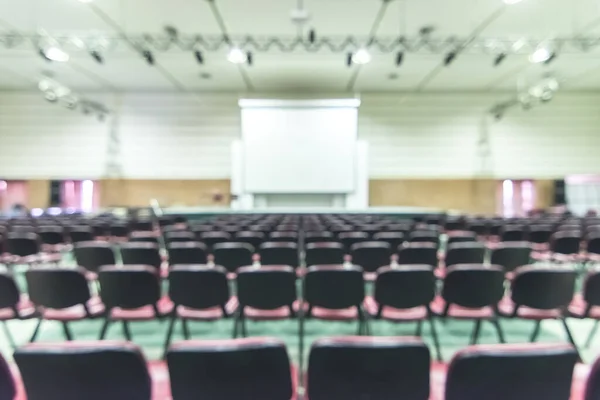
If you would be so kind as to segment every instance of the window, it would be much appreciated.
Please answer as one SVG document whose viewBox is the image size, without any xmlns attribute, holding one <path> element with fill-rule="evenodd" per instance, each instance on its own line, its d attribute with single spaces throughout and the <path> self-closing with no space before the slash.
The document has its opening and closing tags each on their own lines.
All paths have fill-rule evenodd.
<svg viewBox="0 0 600 400">
<path fill-rule="evenodd" d="M 517 217 L 526 215 L 535 208 L 536 193 L 535 192 L 535 186 L 531 180 L 502 180 L 498 186 L 498 195 L 499 199 L 498 204 L 498 214 L 507 217 Z"/>
</svg>

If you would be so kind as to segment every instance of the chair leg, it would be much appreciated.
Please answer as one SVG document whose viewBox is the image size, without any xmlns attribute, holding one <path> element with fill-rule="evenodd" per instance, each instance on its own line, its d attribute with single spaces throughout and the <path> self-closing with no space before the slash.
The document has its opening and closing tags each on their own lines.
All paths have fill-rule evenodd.
<svg viewBox="0 0 600 400">
<path fill-rule="evenodd" d="M 123 320 L 122 323 L 122 327 L 125 338 L 129 341 L 132 341 L 132 337 L 131 332 L 129 326 L 129 324 L 127 320 Z"/>
<path fill-rule="evenodd" d="M 167 352 L 170 345 L 174 328 L 177 320 L 177 315 L 173 314 L 170 321 L 165 340 L 163 348 L 163 359 L 167 358 L 166 357 Z"/>
<path fill-rule="evenodd" d="M 67 341 L 71 341 L 73 340 L 73 336 L 71 331 L 68 325 L 68 323 L 67 321 L 63 321 L 62 324 L 63 331 L 65 338 L 66 336 Z"/>
<path fill-rule="evenodd" d="M 600 320 L 596 320 L 593 327 L 588 336 L 584 345 L 584 346 L 586 349 L 590 347 L 593 340 L 596 334 L 598 327 L 600 323 Z"/>
<path fill-rule="evenodd" d="M 305 321 L 303 309 L 303 304 L 301 301 L 300 305 L 300 309 L 297 314 L 298 320 L 298 334 L 299 338 L 298 343 L 298 361 L 299 365 L 298 370 L 298 378 L 299 386 L 304 387 L 304 352 L 304 328 Z"/>
<path fill-rule="evenodd" d="M 475 323 L 474 328 L 472 332 L 470 343 L 470 345 L 473 345 L 477 343 L 479 336 L 481 325 L 481 320 L 477 319 Z"/>
<path fill-rule="evenodd" d="M 540 330 L 541 326 L 541 320 L 537 321 L 534 329 L 530 337 L 529 341 L 532 343 L 536 341 L 539 335 Z"/>
<path fill-rule="evenodd" d="M 437 333 L 437 330 L 435 326 L 434 319 L 430 316 L 428 319 L 430 327 L 430 329 L 433 339 L 436 351 L 437 359 L 439 362 L 443 361 L 441 353 L 439 341 Z"/>
<path fill-rule="evenodd" d="M 423 320 L 419 320 L 417 323 L 415 334 L 415 336 L 419 336 L 418 337 L 422 336 L 422 330 Z"/>
<path fill-rule="evenodd" d="M 497 317 L 491 320 L 491 321 L 495 328 L 498 336 L 499 342 L 503 344 L 506 343 L 504 335 L 499 319 Z"/>
<path fill-rule="evenodd" d="M 234 316 L 233 321 L 233 329 L 232 338 L 236 338 L 238 337 L 239 321 L 240 315 L 240 311 L 237 311 Z"/>
<path fill-rule="evenodd" d="M 4 334 L 6 337 L 11 347 L 14 349 L 16 348 L 16 344 L 15 343 L 14 338 L 11 333 L 8 326 L 7 321 L 3 320 L 2 322 L 2 326 Z"/>
<path fill-rule="evenodd" d="M 569 342 L 572 344 L 576 351 L 578 355 L 578 357 L 580 361 L 582 360 L 579 351 L 578 347 L 576 343 L 568 326 L 566 319 L 564 317 L 560 319 L 563 325 L 565 332 L 567 335 Z"/>
<path fill-rule="evenodd" d="M 31 343 L 35 342 L 39 333 L 43 321 L 44 320 L 40 318 L 29 341 Z"/>
<path fill-rule="evenodd" d="M 244 313 L 240 314 L 240 321 L 241 333 L 242 337 L 248 337 L 247 328 L 246 318 L 244 314 L 242 314 Z"/>
<path fill-rule="evenodd" d="M 189 340 L 191 337 L 187 319 L 182 319 L 182 321 L 183 335 L 186 340 Z"/>
<path fill-rule="evenodd" d="M 101 329 L 99 337 L 99 340 L 104 340 L 108 331 L 108 329 L 112 321 L 108 318 L 105 318 L 105 320 Z"/>
</svg>

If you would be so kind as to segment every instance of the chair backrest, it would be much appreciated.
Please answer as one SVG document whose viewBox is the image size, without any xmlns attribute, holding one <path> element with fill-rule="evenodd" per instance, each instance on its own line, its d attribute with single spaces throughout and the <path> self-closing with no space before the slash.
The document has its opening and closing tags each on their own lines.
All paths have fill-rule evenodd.
<svg viewBox="0 0 600 400">
<path fill-rule="evenodd" d="M 385 242 L 389 244 L 392 251 L 396 251 L 399 246 L 404 243 L 405 237 L 404 232 L 394 232 L 388 231 L 386 232 L 378 232 L 373 235 L 373 240 L 377 241 L 381 241 Z"/>
<path fill-rule="evenodd" d="M 160 268 L 162 261 L 159 250 L 159 246 L 155 243 L 147 242 L 137 242 L 121 243 L 120 250 L 123 264 L 128 265 L 149 265 L 156 268 Z"/>
<path fill-rule="evenodd" d="M 468 243 L 477 241 L 477 236 L 474 232 L 468 231 L 455 231 L 448 235 L 447 242 L 447 246 L 448 246 L 460 243 Z"/>
<path fill-rule="evenodd" d="M 254 248 L 258 248 L 265 239 L 265 235 L 263 232 L 253 231 L 241 231 L 236 233 L 235 238 L 236 241 L 250 244 Z"/>
<path fill-rule="evenodd" d="M 529 241 L 533 243 L 548 243 L 550 240 L 552 235 L 553 229 L 551 224 L 535 224 L 530 226 L 529 237 Z"/>
<path fill-rule="evenodd" d="M 90 271 L 96 272 L 102 265 L 114 265 L 116 262 L 112 246 L 110 243 L 101 241 L 83 241 L 75 244 L 73 250 L 75 259 L 78 265 Z"/>
<path fill-rule="evenodd" d="M 299 267 L 299 260 L 298 247 L 296 242 L 265 242 L 260 247 L 259 251 L 260 257 L 260 261 L 262 265 L 288 265 L 292 267 Z"/>
<path fill-rule="evenodd" d="M 600 255 L 600 231 L 596 231 L 588 233 L 587 238 L 587 252 L 593 254 Z"/>
<path fill-rule="evenodd" d="M 419 242 L 434 243 L 437 247 L 439 244 L 439 233 L 435 231 L 429 230 L 417 230 L 409 233 L 409 242 L 414 243 Z"/>
<path fill-rule="evenodd" d="M 345 267 L 341 265 L 321 265 L 309 267 L 304 279 L 304 300 L 311 306 L 316 306 L 331 309 L 341 309 L 360 306 L 364 300 L 365 292 L 363 274 L 363 269 L 357 266 Z M 331 289 L 336 287 L 336 291 Z"/>
<path fill-rule="evenodd" d="M 265 338 L 246 338 L 244 339 L 210 340 L 202 341 L 188 341 L 177 343 L 171 346 L 167 354 L 167 362 L 169 370 L 171 389 L 173 400 L 192 400 L 197 399 L 228 400 L 232 399 L 241 400 L 287 400 L 292 398 L 293 390 L 289 358 L 284 344 L 278 340 Z"/>
<path fill-rule="evenodd" d="M 544 344 L 537 343 L 522 345 L 490 345 L 472 346 L 457 353 L 449 364 L 446 381 L 445 400 L 473 400 L 477 399 L 494 400 L 530 400 L 534 399 L 555 400 L 566 400 L 570 399 L 573 370 L 578 357 L 576 352 L 572 346 L 560 344 Z"/>
<path fill-rule="evenodd" d="M 512 224 L 510 225 L 505 225 L 501 231 L 500 239 L 504 242 L 516 242 L 523 241 L 527 239 L 527 233 L 524 226 L 516 224 Z"/>
<path fill-rule="evenodd" d="M 123 267 L 109 266 L 105 266 L 100 269 L 98 277 L 100 284 L 100 294 L 102 301 L 107 309 L 118 307 L 126 309 L 134 309 L 149 305 L 156 305 L 160 297 L 161 291 L 159 274 L 153 267 L 144 265 L 127 265 Z"/>
<path fill-rule="evenodd" d="M 271 242 L 298 242 L 298 233 L 294 231 L 276 231 L 270 233 L 268 241 Z"/>
<path fill-rule="evenodd" d="M 0 400 L 14 400 L 16 393 L 16 388 L 14 380 L 12 376 L 10 368 L 4 357 L 0 353 Z"/>
<path fill-rule="evenodd" d="M 586 303 L 590 306 L 600 306 L 600 269 L 594 268 L 595 269 L 590 269 L 588 273 L 585 278 L 583 285 L 583 297 Z"/>
<path fill-rule="evenodd" d="M 219 243 L 228 242 L 231 238 L 231 234 L 227 232 L 221 231 L 209 231 L 205 232 L 200 232 L 200 241 L 206 244 L 211 250 L 215 245 Z"/>
<path fill-rule="evenodd" d="M 42 243 L 52 245 L 60 244 L 65 242 L 64 233 L 64 229 L 60 226 L 40 226 L 38 230 L 38 234 L 40 239 Z"/>
<path fill-rule="evenodd" d="M 219 266 L 211 267 L 204 265 L 175 265 L 170 269 L 169 276 L 169 296 L 175 305 L 179 305 L 195 309 L 207 309 L 213 307 L 221 307 L 224 311 L 226 303 L 230 300 L 230 292 L 225 269 Z"/>
<path fill-rule="evenodd" d="M 343 232 L 339 233 L 338 237 L 344 246 L 346 252 L 350 252 L 352 246 L 357 243 L 369 241 L 369 235 L 367 232 L 357 231 L 353 231 L 351 232 Z"/>
<path fill-rule="evenodd" d="M 504 292 L 504 272 L 502 268 L 498 266 L 488 266 L 473 264 L 467 264 L 463 265 L 458 265 L 448 268 L 446 276 L 443 285 L 442 296 L 448 304 L 455 304 L 463 307 L 474 308 L 479 308 L 489 306 L 494 306 L 502 299 Z"/>
<path fill-rule="evenodd" d="M 94 240 L 93 230 L 90 226 L 86 225 L 75 225 L 77 226 L 72 226 L 67 229 L 71 242 L 75 243 L 85 241 L 90 241 Z"/>
<path fill-rule="evenodd" d="M 335 241 L 335 238 L 333 233 L 329 231 L 321 230 L 323 231 L 306 231 L 304 235 L 304 243 L 308 244 L 309 243 Z"/>
<path fill-rule="evenodd" d="M 510 272 L 514 270 L 518 267 L 528 265 L 531 260 L 531 256 L 532 248 L 528 242 L 504 242 L 499 244 L 491 250 L 491 258 L 490 263 L 493 265 L 499 265 L 503 267 L 505 272 Z"/>
<path fill-rule="evenodd" d="M 213 246 L 214 261 L 216 265 L 220 265 L 226 268 L 230 272 L 235 272 L 239 267 L 252 265 L 253 259 L 254 247 L 248 243 L 238 242 L 225 242 L 223 243 L 218 243 Z"/>
<path fill-rule="evenodd" d="M 560 231 L 556 233 L 552 236 L 551 245 L 551 250 L 556 253 L 565 254 L 575 254 L 579 253 L 580 249 L 581 237 L 581 231 L 576 231 L 569 230 L 565 231 Z"/>
<path fill-rule="evenodd" d="M 338 242 L 315 242 L 306 244 L 306 266 L 317 265 L 340 264 L 344 262 L 344 246 Z"/>
<path fill-rule="evenodd" d="M 196 240 L 196 236 L 193 232 L 185 231 L 170 231 L 165 233 L 165 240 L 167 243 L 184 242 L 192 242 Z"/>
<path fill-rule="evenodd" d="M 600 399 L 600 357 L 598 357 L 593 364 L 589 372 L 584 392 L 584 396 L 582 400 L 596 400 Z"/>
<path fill-rule="evenodd" d="M 99 341 L 97 342 L 77 342 L 50 344 L 40 343 L 28 344 L 15 351 L 14 358 L 19 368 L 26 391 L 28 400 L 46 400 L 50 399 L 73 400 L 87 399 L 92 400 L 151 400 L 151 379 L 143 356 L 139 348 L 133 344 L 124 342 Z"/>
<path fill-rule="evenodd" d="M 186 264 L 206 264 L 207 262 L 208 249 L 206 245 L 199 242 L 192 241 L 190 242 L 171 242 L 167 247 L 169 265 Z"/>
<path fill-rule="evenodd" d="M 404 247 L 399 247 L 398 252 L 398 264 L 405 265 L 410 265 L 419 264 L 430 265 L 434 267 L 438 266 L 437 244 L 424 242 L 422 243 L 411 243 Z"/>
<path fill-rule="evenodd" d="M 286 266 L 279 266 L 271 265 L 258 268 L 254 267 L 244 267 L 237 270 L 237 296 L 241 308 L 247 306 L 263 310 L 272 310 L 287 306 L 292 310 L 292 306 L 297 297 L 296 292 L 296 275 L 293 268 Z"/>
<path fill-rule="evenodd" d="M 464 242 L 462 243 L 456 243 L 452 244 L 448 247 L 445 260 L 446 266 L 450 266 L 460 264 L 480 264 L 484 262 L 486 248 L 483 243 L 473 242 Z"/>
<path fill-rule="evenodd" d="M 25 256 L 34 255 L 39 252 L 39 245 L 38 238 L 37 234 L 29 232 L 11 232 L 7 234 L 5 242 L 6 242 L 6 251 L 10 254 L 18 256 Z"/>
<path fill-rule="evenodd" d="M 79 269 L 68 269 L 53 267 L 30 269 L 25 273 L 27 284 L 29 298 L 36 306 L 55 309 L 60 309 L 72 307 L 78 305 L 85 305 L 90 298 L 90 293 L 87 280 L 83 272 Z"/>
<path fill-rule="evenodd" d="M 9 273 L 5 272 L 0 272 L 0 309 L 5 308 L 11 308 L 16 316 L 18 316 L 18 305 L 20 298 L 20 293 L 15 281 L 13 277 Z"/>
<path fill-rule="evenodd" d="M 401 337 L 341 337 L 321 339 L 314 342 L 310 352 L 307 378 L 308 399 L 317 400 L 369 399 L 374 400 L 403 399 L 420 400 L 429 400 L 430 388 L 430 353 L 428 348 L 420 339 Z"/>
<path fill-rule="evenodd" d="M 567 308 L 573 297 L 577 272 L 571 268 L 561 267 L 524 266 L 515 270 L 515 275 L 512 282 L 511 298 L 516 305 L 530 307 L 538 309 L 561 309 Z"/>
<path fill-rule="evenodd" d="M 362 242 L 352 245 L 351 249 L 352 263 L 362 267 L 365 272 L 375 272 L 379 268 L 390 264 L 391 250 L 389 243 L 376 241 L 370 241 L 368 242 Z"/>
<path fill-rule="evenodd" d="M 132 231 L 129 236 L 129 243 L 145 243 L 154 244 L 158 246 L 159 242 L 159 239 L 157 235 L 154 231 Z"/>
<path fill-rule="evenodd" d="M 399 268 L 385 267 L 380 268 L 377 272 L 374 291 L 374 298 L 380 307 L 387 306 L 393 307 L 399 309 L 406 309 L 421 306 L 428 306 L 435 296 L 436 287 L 435 282 L 435 278 L 432 267 L 428 265 L 405 265 Z"/>
</svg>

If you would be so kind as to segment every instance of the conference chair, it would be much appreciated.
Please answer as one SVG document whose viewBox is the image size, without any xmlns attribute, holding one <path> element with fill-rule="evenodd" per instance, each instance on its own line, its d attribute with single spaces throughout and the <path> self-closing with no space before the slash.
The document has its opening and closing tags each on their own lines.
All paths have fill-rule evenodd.
<svg viewBox="0 0 600 400">
<path fill-rule="evenodd" d="M 14 338 L 9 329 L 7 321 L 14 320 L 23 320 L 32 318 L 36 316 L 36 312 L 33 306 L 27 297 L 21 295 L 14 279 L 9 273 L 4 272 L 0 272 L 0 319 L 4 335 L 13 349 L 16 347 Z M 0 386 L 0 393 L 2 389 Z M 1 365 L 2 360 L 0 360 Z"/>
<path fill-rule="evenodd" d="M 131 231 L 135 231 L 150 232 L 154 230 L 154 225 L 152 221 L 153 220 L 145 219 L 135 219 L 130 221 L 129 226 L 130 224 L 130 229 Z"/>
<path fill-rule="evenodd" d="M 159 246 L 155 243 L 145 242 L 130 242 L 128 243 L 122 243 L 119 248 L 121 255 L 122 261 L 124 265 L 146 265 L 154 267 L 158 271 L 160 271 L 162 260 L 159 250 Z"/>
<path fill-rule="evenodd" d="M 449 232 L 461 231 L 464 229 L 465 225 L 465 221 L 463 217 L 448 217 L 446 221 L 444 223 L 444 231 L 448 233 Z M 439 222 L 432 224 L 435 225 L 440 225 L 439 220 L 437 221 Z"/>
<path fill-rule="evenodd" d="M 550 224 L 532 224 L 529 229 L 529 240 L 532 244 L 534 250 L 540 252 L 548 251 L 553 231 L 553 226 Z"/>
<path fill-rule="evenodd" d="M 600 398 L 600 357 L 598 357 L 592 365 L 589 371 L 587 378 L 582 400 L 596 400 Z"/>
<path fill-rule="evenodd" d="M 600 231 L 589 232 L 586 238 L 587 240 L 586 255 L 585 259 L 589 262 L 594 263 L 600 263 Z"/>
<path fill-rule="evenodd" d="M 393 231 L 387 231 L 383 232 L 378 232 L 373 235 L 373 241 L 385 242 L 389 244 L 391 250 L 394 250 L 404 243 L 405 239 L 405 236 L 403 232 Z"/>
<path fill-rule="evenodd" d="M 5 249 L 7 253 L 4 258 L 4 262 L 9 265 L 32 265 L 46 262 L 57 263 L 61 260 L 61 254 L 53 254 L 41 253 L 38 236 L 34 233 L 28 233 L 12 232 L 7 234 L 5 241 Z"/>
<path fill-rule="evenodd" d="M 529 265 L 531 261 L 531 254 L 532 250 L 531 245 L 527 242 L 503 242 L 494 247 L 491 251 L 490 264 L 502 266 L 507 277 L 511 279 L 513 275 L 513 271 L 517 268 L 522 266 Z"/>
<path fill-rule="evenodd" d="M 66 247 L 64 232 L 64 229 L 60 226 L 40 226 L 38 230 L 38 234 L 41 245 L 42 251 L 47 252 L 54 253 L 63 251 Z"/>
<path fill-rule="evenodd" d="M 74 245 L 73 252 L 77 265 L 85 269 L 86 271 L 86 277 L 91 280 L 97 279 L 97 273 L 100 267 L 107 265 L 112 265 L 116 264 L 115 255 L 111 244 L 104 241 L 89 241 L 85 242 L 79 242 Z"/>
<path fill-rule="evenodd" d="M 164 345 L 164 352 L 165 356 L 170 343 L 177 321 L 181 320 L 183 335 L 186 340 L 191 338 L 188 321 L 198 321 L 207 322 L 231 317 L 237 309 L 237 299 L 230 296 L 230 291 L 227 279 L 227 271 L 221 266 L 210 267 L 205 265 L 176 265 L 171 268 L 169 276 L 169 297 L 173 304 L 173 308 L 169 315 L 170 322 Z"/>
<path fill-rule="evenodd" d="M 430 393 L 430 352 L 426 345 L 418 338 L 394 337 L 335 337 L 316 340 L 311 347 L 309 358 L 307 378 L 307 392 L 309 400 L 337 400 L 358 399 L 381 400 L 397 399 L 428 400 Z"/>
<path fill-rule="evenodd" d="M 410 222 L 407 222 L 403 223 L 392 223 L 387 225 L 387 231 L 400 232 L 404 234 L 406 239 L 408 238 L 408 234 L 412 229 L 412 223 Z"/>
<path fill-rule="evenodd" d="M 578 358 L 577 352 L 571 346 L 559 344 L 530 344 L 522 345 L 508 344 L 506 345 L 488 345 L 472 346 L 458 352 L 449 364 L 445 386 L 445 400 L 475 400 L 479 399 L 492 400 L 530 400 L 534 399 L 555 400 L 569 400 L 571 396 L 571 387 L 574 368 Z"/>
<path fill-rule="evenodd" d="M 75 226 L 71 226 L 66 229 L 68 236 L 70 240 L 73 244 L 80 242 L 89 241 L 93 241 L 95 238 L 91 227 L 87 225 L 77 225 Z"/>
<path fill-rule="evenodd" d="M 246 320 L 263 321 L 282 320 L 296 317 L 295 303 L 297 298 L 296 289 L 296 275 L 294 269 L 289 266 L 269 265 L 258 268 L 254 267 L 245 267 L 238 269 L 236 281 L 237 285 L 237 294 L 239 305 L 236 315 L 233 333 L 233 337 L 237 338 L 239 330 L 243 336 L 247 336 Z"/>
<path fill-rule="evenodd" d="M 434 300 L 436 291 L 435 277 L 431 265 L 406 265 L 401 268 L 383 267 L 377 270 L 373 297 L 365 297 L 365 309 L 371 318 L 377 320 L 384 320 L 396 323 L 417 322 L 416 336 L 422 336 L 422 322 L 428 320 L 436 351 L 437 358 L 440 362 L 442 359 L 438 337 L 430 304 Z"/>
<path fill-rule="evenodd" d="M 214 245 L 213 249 L 214 261 L 215 265 L 223 266 L 228 271 L 230 279 L 234 279 L 236 270 L 241 267 L 251 265 L 253 264 L 254 247 L 247 243 L 239 242 L 226 242 L 224 243 L 219 243 Z"/>
<path fill-rule="evenodd" d="M 510 299 L 506 299 L 500 305 L 500 313 L 507 318 L 517 318 L 535 321 L 535 327 L 530 337 L 530 342 L 534 342 L 538 337 L 542 320 L 559 320 L 562 324 L 565 332 L 570 343 L 577 349 L 576 345 L 566 321 L 566 312 L 573 298 L 577 273 L 574 269 L 563 267 L 524 266 L 516 269 L 511 285 Z"/>
<path fill-rule="evenodd" d="M 320 265 L 343 264 L 345 252 L 342 244 L 338 242 L 312 242 L 305 245 L 305 258 L 306 266 Z"/>
<path fill-rule="evenodd" d="M 104 316 L 105 320 L 101 329 L 99 340 L 104 339 L 112 322 L 121 321 L 123 332 L 127 340 L 132 340 L 129 324 L 130 321 L 147 321 L 155 319 L 159 319 L 172 312 L 173 304 L 167 299 L 161 299 L 161 287 L 159 275 L 154 267 L 145 265 L 127 265 L 122 267 L 112 266 L 104 266 L 99 270 L 98 279 L 100 286 L 100 296 L 106 309 Z"/>
<path fill-rule="evenodd" d="M 14 357 L 22 378 L 28 400 L 83 400 L 152 400 L 152 385 L 146 362 L 140 349 L 134 343 L 118 342 L 94 342 L 53 343 L 47 344 L 38 343 L 26 345 L 15 352 Z"/>
<path fill-rule="evenodd" d="M 206 264 L 208 259 L 208 249 L 206 245 L 202 243 L 193 241 L 186 242 L 172 242 L 167 245 L 168 261 L 170 266 L 181 264 Z"/>
<path fill-rule="evenodd" d="M 56 321 L 61 322 L 65 338 L 69 341 L 73 340 L 73 335 L 69 327 L 69 323 L 86 319 L 91 319 L 101 317 L 105 310 L 104 305 L 96 298 L 92 298 L 90 292 L 84 269 L 66 269 L 53 267 L 47 268 L 30 269 L 25 274 L 27 284 L 29 299 L 37 311 L 38 322 L 29 342 L 35 342 L 44 321 Z"/>
<path fill-rule="evenodd" d="M 582 261 L 580 254 L 581 236 L 582 236 L 581 231 L 566 230 L 564 231 L 560 231 L 554 234 L 551 242 L 550 251 L 552 260 L 557 262 L 574 263 Z"/>
<path fill-rule="evenodd" d="M 111 240 L 116 241 L 124 241 L 128 239 L 130 231 L 127 223 L 123 222 L 111 222 L 109 226 L 109 233 Z"/>
<path fill-rule="evenodd" d="M 259 252 L 261 265 L 286 265 L 295 268 L 299 267 L 299 254 L 296 242 L 265 242 L 260 247 Z"/>
<path fill-rule="evenodd" d="M 324 242 L 335 242 L 336 240 L 334 235 L 332 232 L 323 230 L 307 230 L 304 234 L 304 243 L 306 246 L 311 243 Z"/>
<path fill-rule="evenodd" d="M 173 400 L 193 400 L 200 399 L 223 400 L 289 400 L 295 397 L 291 366 L 285 345 L 278 340 L 267 338 L 245 338 L 239 339 L 188 341 L 173 344 L 167 354 L 167 363 L 169 371 L 171 390 Z"/>
<path fill-rule="evenodd" d="M 413 243 L 434 243 L 437 249 L 439 246 L 439 233 L 435 231 L 429 230 L 417 230 L 410 233 L 408 237 L 408 242 Z"/>
<path fill-rule="evenodd" d="M 596 334 L 599 325 L 600 317 L 600 269 L 594 268 L 589 271 L 583 283 L 583 287 L 581 295 L 576 295 L 568 308 L 569 316 L 581 319 L 591 319 L 595 320 L 594 325 L 587 338 L 584 347 L 589 348 Z"/>
<path fill-rule="evenodd" d="M 193 242 L 197 240 L 197 239 L 194 233 L 189 231 L 169 231 L 164 234 L 166 244 L 178 242 Z"/>
<path fill-rule="evenodd" d="M 199 240 L 207 245 L 211 251 L 213 250 L 215 245 L 227 242 L 231 240 L 231 234 L 227 232 L 221 231 L 209 231 L 200 233 Z"/>
<path fill-rule="evenodd" d="M 445 257 L 445 261 L 446 267 L 459 264 L 483 264 L 486 252 L 486 248 L 484 244 L 479 242 L 464 242 L 460 243 L 455 243 L 448 246 Z"/>
<path fill-rule="evenodd" d="M 368 280 L 374 280 L 376 271 L 381 267 L 390 265 L 391 259 L 391 249 L 389 244 L 385 242 L 370 241 L 353 244 L 350 252 L 353 264 L 361 267 L 365 273 L 365 278 Z"/>
<path fill-rule="evenodd" d="M 355 232 L 343 232 L 339 233 L 338 237 L 340 241 L 344 247 L 345 254 L 350 254 L 351 249 L 353 245 L 358 243 L 365 242 L 369 241 L 369 233 L 364 232 L 353 231 Z"/>
<path fill-rule="evenodd" d="M 478 340 L 482 321 L 490 321 L 496 330 L 500 342 L 505 343 L 504 335 L 498 319 L 499 314 L 497 304 L 502 299 L 504 292 L 504 270 L 498 266 L 488 266 L 473 264 L 465 264 L 463 265 L 455 265 L 447 269 L 446 275 L 443 282 L 442 294 L 431 305 L 432 312 L 442 318 L 451 318 L 459 320 L 473 320 L 475 323 L 469 344 L 475 344 Z"/>
<path fill-rule="evenodd" d="M 2 355 L 0 353 L 0 400 L 14 400 L 17 393 L 15 382 L 12 375 L 11 370 L 8 364 Z"/>
<path fill-rule="evenodd" d="M 274 231 L 276 232 L 271 232 L 269 235 L 268 241 L 271 242 L 291 242 L 298 243 L 299 239 L 298 233 L 295 231 Z"/>
<path fill-rule="evenodd" d="M 453 231 L 448 234 L 447 239 L 446 246 L 449 246 L 462 243 L 470 243 L 477 242 L 477 235 L 470 231 Z"/>
<path fill-rule="evenodd" d="M 258 249 L 262 243 L 265 239 L 265 235 L 263 232 L 241 231 L 236 233 L 235 238 L 236 241 L 249 244 L 255 249 Z"/>
<path fill-rule="evenodd" d="M 132 231 L 129 235 L 128 239 L 130 243 L 146 243 L 153 244 L 159 246 L 159 238 L 156 232 L 150 231 Z"/>
<path fill-rule="evenodd" d="M 418 242 L 414 243 L 408 243 L 407 245 L 398 247 L 397 262 L 400 265 L 430 265 L 436 270 L 438 266 L 438 255 L 437 246 L 435 243 L 425 242 Z"/>
<path fill-rule="evenodd" d="M 486 238 L 489 232 L 489 230 L 488 226 L 486 222 L 482 220 L 476 220 L 468 222 L 467 221 L 466 229 L 474 233 L 475 233 L 478 238 Z"/>
</svg>

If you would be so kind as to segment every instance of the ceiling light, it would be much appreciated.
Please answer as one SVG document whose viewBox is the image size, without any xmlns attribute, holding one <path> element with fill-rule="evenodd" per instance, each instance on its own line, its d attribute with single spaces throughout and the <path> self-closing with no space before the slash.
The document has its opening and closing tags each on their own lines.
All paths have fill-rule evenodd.
<svg viewBox="0 0 600 400">
<path fill-rule="evenodd" d="M 448 53 L 445 58 L 444 61 L 444 65 L 447 66 L 448 66 L 453 62 L 457 55 L 456 51 L 451 51 L 453 52 Z"/>
<path fill-rule="evenodd" d="M 347 53 L 346 58 L 346 65 L 349 67 L 353 66 L 352 65 L 352 59 L 353 55 L 350 51 L 350 53 Z"/>
<path fill-rule="evenodd" d="M 358 50 L 352 55 L 352 62 L 359 65 L 363 65 L 368 63 L 371 61 L 372 57 L 368 50 L 364 48 L 362 48 Z"/>
<path fill-rule="evenodd" d="M 402 52 L 398 52 L 396 56 L 396 58 L 395 63 L 397 67 L 401 66 L 402 62 L 403 64 L 404 57 L 404 53 Z"/>
<path fill-rule="evenodd" d="M 154 65 L 154 58 L 152 53 L 148 50 L 144 50 L 141 55 L 145 58 L 146 62 L 150 65 Z"/>
<path fill-rule="evenodd" d="M 198 50 L 197 49 L 194 53 L 195 58 L 199 65 L 200 64 L 204 64 L 204 60 L 202 52 Z"/>
<path fill-rule="evenodd" d="M 93 51 L 90 51 L 90 55 L 94 60 L 100 64 L 101 64 L 105 61 L 104 60 L 102 56 L 99 51 L 95 50 L 91 50 Z"/>
<path fill-rule="evenodd" d="M 250 67 L 253 63 L 253 54 L 251 52 L 247 52 L 247 62 Z"/>
<path fill-rule="evenodd" d="M 69 54 L 64 51 L 58 47 L 56 46 L 50 46 L 41 50 L 42 55 L 47 59 L 52 61 L 61 62 L 67 62 L 69 59 Z"/>
<path fill-rule="evenodd" d="M 247 60 L 247 54 L 238 47 L 232 47 L 229 51 L 227 58 L 228 61 L 235 64 L 242 64 L 246 62 Z"/>
<path fill-rule="evenodd" d="M 533 63 L 540 63 L 548 61 L 551 57 L 552 53 L 548 48 L 544 46 L 539 46 L 529 57 L 529 61 Z"/>
<path fill-rule="evenodd" d="M 501 53 L 497 55 L 494 61 L 494 66 L 498 66 L 504 61 L 507 56 L 507 54 L 505 53 Z"/>
</svg>

